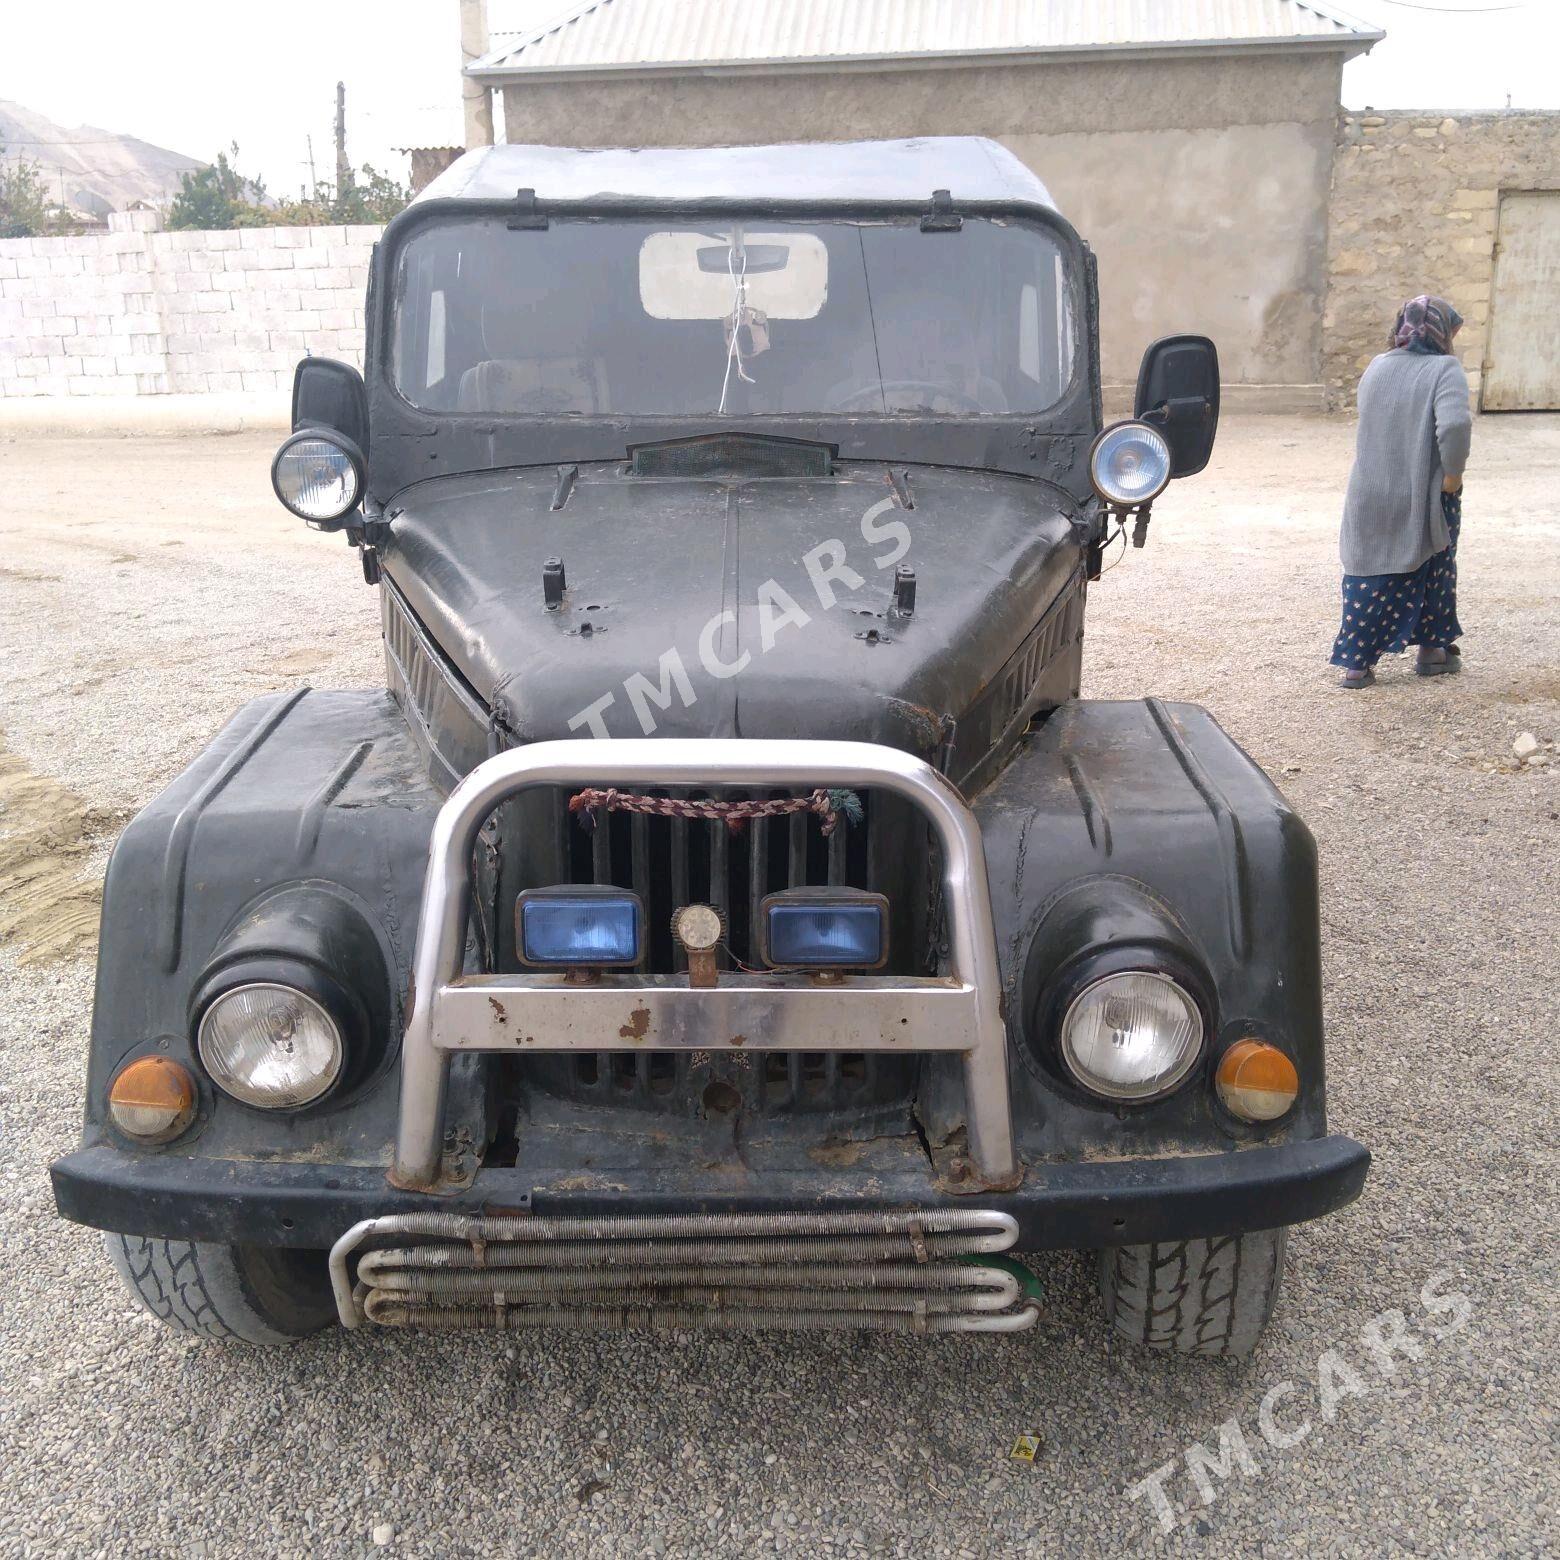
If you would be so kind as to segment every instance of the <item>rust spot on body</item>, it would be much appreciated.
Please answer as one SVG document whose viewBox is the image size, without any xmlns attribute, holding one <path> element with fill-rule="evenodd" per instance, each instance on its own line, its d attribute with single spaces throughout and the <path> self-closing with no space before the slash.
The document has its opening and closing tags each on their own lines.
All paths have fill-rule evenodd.
<svg viewBox="0 0 1560 1560">
<path fill-rule="evenodd" d="M 846 1141 L 807 1149 L 808 1158 L 819 1165 L 831 1168 L 847 1168 L 858 1164 L 865 1154 L 865 1146 L 860 1141 Z"/>
<path fill-rule="evenodd" d="M 651 1014 L 648 1007 L 637 1007 L 631 1011 L 628 1023 L 620 1027 L 619 1032 L 620 1037 L 632 1041 L 642 1041 L 648 1032 Z"/>
<path fill-rule="evenodd" d="M 493 1011 L 495 1022 L 501 1025 L 507 1023 L 507 1011 L 502 1003 L 496 998 L 490 996 L 488 1000 Z"/>
<path fill-rule="evenodd" d="M 598 1173 L 586 1171 L 580 1171 L 563 1176 L 551 1183 L 549 1189 L 557 1192 L 576 1191 L 627 1191 L 625 1183 L 611 1180 Z"/>
<path fill-rule="evenodd" d="M 731 1037 L 728 1043 L 734 1047 L 742 1047 L 746 1042 L 746 1036 L 743 1034 L 738 1034 Z"/>
</svg>

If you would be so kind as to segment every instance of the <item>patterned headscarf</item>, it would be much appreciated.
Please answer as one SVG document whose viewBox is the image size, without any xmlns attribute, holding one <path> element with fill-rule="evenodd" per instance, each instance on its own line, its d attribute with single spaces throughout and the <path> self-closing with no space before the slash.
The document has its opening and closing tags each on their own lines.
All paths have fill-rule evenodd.
<svg viewBox="0 0 1560 1560">
<path fill-rule="evenodd" d="M 1454 331 L 1463 323 L 1460 315 L 1446 299 L 1429 295 L 1420 295 L 1403 304 L 1399 310 L 1392 331 L 1391 346 L 1421 353 L 1449 354 Z"/>
</svg>

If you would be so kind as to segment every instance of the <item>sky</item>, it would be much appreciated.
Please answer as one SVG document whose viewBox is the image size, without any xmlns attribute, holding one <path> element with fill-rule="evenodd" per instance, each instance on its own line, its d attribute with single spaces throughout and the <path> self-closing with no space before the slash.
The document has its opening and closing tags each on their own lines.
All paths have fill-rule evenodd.
<svg viewBox="0 0 1560 1560">
<path fill-rule="evenodd" d="M 392 147 L 460 143 L 457 0 L 269 0 L 261 5 L 207 0 L 0 0 L 0 98 L 13 99 L 65 126 L 96 125 L 205 159 L 237 141 L 240 167 L 276 194 L 290 194 L 309 180 L 309 136 L 321 175 L 331 173 L 335 82 L 346 83 L 349 155 L 356 166 L 368 162 L 404 178 L 407 164 Z M 1560 107 L 1560 0 L 1346 0 L 1335 8 L 1388 31 L 1388 38 L 1345 69 L 1343 95 L 1347 107 L 1458 109 Z M 570 8 L 567 0 L 489 0 L 493 27 L 536 26 Z M 39 146 L 26 154 L 46 165 L 49 149 Z"/>
</svg>

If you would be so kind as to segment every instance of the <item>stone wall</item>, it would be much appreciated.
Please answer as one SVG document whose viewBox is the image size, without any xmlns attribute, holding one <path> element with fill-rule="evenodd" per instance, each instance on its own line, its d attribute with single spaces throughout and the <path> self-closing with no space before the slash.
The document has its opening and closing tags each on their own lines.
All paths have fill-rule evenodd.
<svg viewBox="0 0 1560 1560">
<path fill-rule="evenodd" d="M 1395 111 L 1341 113 L 1332 187 L 1323 363 L 1329 406 L 1350 406 L 1360 372 L 1383 349 L 1395 309 L 1404 299 L 1425 292 L 1447 296 L 1466 319 L 1456 345 L 1477 399 L 1487 341 L 1499 201 L 1502 190 L 1560 187 L 1560 113 L 1506 111 L 1476 114 Z"/>
<path fill-rule="evenodd" d="M 296 362 L 307 353 L 362 363 L 364 295 L 369 257 L 380 227 L 248 228 L 215 232 L 157 232 L 155 212 L 116 213 L 108 234 L 0 240 L 0 397 L 143 395 L 186 392 L 287 390 Z"/>
</svg>

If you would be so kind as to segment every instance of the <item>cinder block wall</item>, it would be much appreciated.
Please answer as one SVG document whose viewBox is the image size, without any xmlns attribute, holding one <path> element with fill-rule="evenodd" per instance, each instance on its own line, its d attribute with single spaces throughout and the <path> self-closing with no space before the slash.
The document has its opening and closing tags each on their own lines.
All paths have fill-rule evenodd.
<svg viewBox="0 0 1560 1560">
<path fill-rule="evenodd" d="M 1560 187 L 1560 113 L 1507 111 L 1475 114 L 1399 111 L 1342 113 L 1333 175 L 1326 306 L 1323 323 L 1323 369 L 1330 407 L 1351 406 L 1359 376 L 1372 357 L 1386 349 L 1386 338 L 1397 304 L 1424 291 L 1448 297 L 1466 319 L 1456 345 L 1477 400 L 1488 333 L 1499 199 L 1502 191 Z"/>
<path fill-rule="evenodd" d="M 377 225 L 166 233 L 143 230 L 151 213 L 119 214 L 108 234 L 0 240 L 0 397 L 120 395 L 288 389 L 296 361 L 308 352 L 362 364 L 364 295 L 370 251 L 381 230 Z"/>
</svg>

